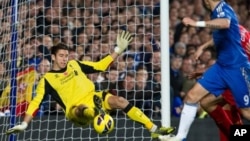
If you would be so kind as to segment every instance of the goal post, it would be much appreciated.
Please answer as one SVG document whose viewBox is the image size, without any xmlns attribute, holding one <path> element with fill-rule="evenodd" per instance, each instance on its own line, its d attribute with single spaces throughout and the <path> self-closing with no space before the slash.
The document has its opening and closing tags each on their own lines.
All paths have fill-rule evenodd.
<svg viewBox="0 0 250 141">
<path fill-rule="evenodd" d="M 162 83 L 161 83 L 163 86 L 161 91 L 162 93 L 161 101 L 162 107 L 161 112 L 162 110 L 162 117 L 161 122 L 162 120 L 162 125 L 166 126 L 166 127 L 171 125 L 171 108 L 170 103 L 171 105 L 170 96 L 170 60 L 169 49 L 170 51 L 169 42 L 169 0 L 162 0 L 160 1 L 161 5 L 161 9 L 160 13 L 161 19 L 161 55 L 161 62 L 165 62 L 163 63 L 161 63 L 161 69 L 164 70 L 164 73 L 162 73 Z"/>
<path fill-rule="evenodd" d="M 170 126 L 170 122 L 169 77 L 168 73 L 169 67 L 168 53 L 169 49 L 168 44 L 168 18 L 168 14 L 159 14 L 162 13 L 168 13 L 168 5 L 169 1 L 159 0 L 67 0 L 0 0 L 0 94 L 0 140 L 19 141 L 27 140 L 38 141 L 42 140 L 75 141 L 84 140 L 105 141 L 108 139 L 111 141 L 124 140 L 139 141 L 137 140 L 151 141 L 150 133 L 141 125 L 131 120 L 121 110 L 110 112 L 115 122 L 115 129 L 108 135 L 98 135 L 94 130 L 92 125 L 83 128 L 74 125 L 66 119 L 62 110 L 53 98 L 48 95 L 44 99 L 40 106 L 37 114 L 24 132 L 7 136 L 5 133 L 6 130 L 21 122 L 29 103 L 35 95 L 35 90 L 37 83 L 44 73 L 50 70 L 52 61 L 50 50 L 53 45 L 62 42 L 70 48 L 69 55 L 69 59 L 73 59 L 89 61 L 96 61 L 113 51 L 116 45 L 116 36 L 122 30 L 127 30 L 132 34 L 134 39 L 127 50 L 123 52 L 119 58 L 115 60 L 108 70 L 102 73 L 89 74 L 86 76 L 94 82 L 97 91 L 100 90 L 112 89 L 115 94 L 125 97 L 129 102 L 138 107 L 151 119 L 158 125 Z"/>
</svg>

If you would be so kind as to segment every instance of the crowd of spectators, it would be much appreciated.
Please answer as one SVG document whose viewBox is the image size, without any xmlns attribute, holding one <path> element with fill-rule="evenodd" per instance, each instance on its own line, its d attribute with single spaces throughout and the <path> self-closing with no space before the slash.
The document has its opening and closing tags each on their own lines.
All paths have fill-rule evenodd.
<svg viewBox="0 0 250 141">
<path fill-rule="evenodd" d="M 97 61 L 114 49 L 116 42 L 116 35 L 121 30 L 127 30 L 132 33 L 134 38 L 128 49 L 123 54 L 106 72 L 102 73 L 89 74 L 88 77 L 95 82 L 96 90 L 112 90 L 113 93 L 127 98 L 130 102 L 140 108 L 149 116 L 160 117 L 161 102 L 161 81 L 160 24 L 160 0 L 62 0 L 20 0 L 18 4 L 18 23 L 16 28 L 18 33 L 17 46 L 17 64 L 18 72 L 22 72 L 31 66 L 35 68 L 36 76 L 34 80 L 30 79 L 32 83 L 25 81 L 20 82 L 17 89 L 25 89 L 29 86 L 35 88 L 37 82 L 44 73 L 50 70 L 51 59 L 50 52 L 50 48 L 57 43 L 62 42 L 70 47 L 69 60 L 74 59 L 81 61 Z M 181 24 L 181 19 L 186 16 L 199 20 L 205 20 L 209 18 L 209 13 L 202 7 L 202 0 L 170 0 L 169 7 L 170 24 L 169 28 L 170 52 L 170 75 L 171 89 L 170 93 L 165 93 L 171 95 L 172 115 L 178 117 L 182 107 L 182 99 L 195 82 L 195 79 L 187 79 L 187 75 L 196 70 L 207 68 L 210 61 L 216 59 L 216 52 L 212 49 L 205 50 L 199 61 L 195 61 L 192 57 L 198 46 L 211 39 L 211 30 L 187 27 Z M 0 116 L 9 109 L 9 96 L 5 92 L 11 80 L 10 76 L 11 68 L 10 66 L 11 58 L 11 4 L 9 0 L 1 0 L 0 6 L 0 46 Z M 249 2 L 244 0 L 229 0 L 230 3 L 238 14 L 241 24 L 250 30 Z M 60 113 L 60 107 L 48 96 L 42 105 L 41 104 L 39 115 Z M 21 105 L 21 114 L 25 112 L 25 108 L 30 100 L 23 98 L 24 106 Z M 34 96 L 34 88 L 31 92 L 22 91 L 21 95 L 29 95 Z"/>
</svg>

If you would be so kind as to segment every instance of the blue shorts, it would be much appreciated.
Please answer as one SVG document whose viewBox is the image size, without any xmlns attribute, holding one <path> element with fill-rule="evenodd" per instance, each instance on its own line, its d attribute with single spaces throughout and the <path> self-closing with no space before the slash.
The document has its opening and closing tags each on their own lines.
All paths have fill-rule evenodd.
<svg viewBox="0 0 250 141">
<path fill-rule="evenodd" d="M 223 93 L 225 89 L 230 89 L 233 95 L 235 100 L 238 107 L 243 108 L 250 107 L 250 92 L 249 94 L 250 88 L 250 66 L 246 65 L 245 67 L 238 68 L 234 68 L 222 67 L 216 63 L 210 67 L 198 81 L 202 86 L 212 94 L 216 96 L 218 96 Z"/>
</svg>

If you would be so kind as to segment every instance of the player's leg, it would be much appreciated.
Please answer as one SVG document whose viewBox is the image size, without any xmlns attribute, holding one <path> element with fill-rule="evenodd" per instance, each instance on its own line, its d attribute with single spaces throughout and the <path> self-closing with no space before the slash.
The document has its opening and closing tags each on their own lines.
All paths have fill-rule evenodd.
<svg viewBox="0 0 250 141">
<path fill-rule="evenodd" d="M 230 119 L 231 119 L 233 124 L 242 125 L 243 123 L 241 117 L 240 111 L 236 104 L 236 103 L 232 94 L 230 90 L 226 90 L 222 95 L 222 96 L 224 100 L 224 102 L 225 100 L 227 104 L 224 105 L 223 108 L 227 114 Z"/>
<path fill-rule="evenodd" d="M 79 104 L 81 105 L 73 106 L 71 107 L 67 113 L 66 111 L 66 117 L 75 124 L 81 126 L 85 126 L 91 123 L 94 118 L 98 113 L 98 111 L 94 108 L 91 106 L 87 106 L 83 104 Z"/>
<path fill-rule="evenodd" d="M 154 130 L 153 127 L 154 125 L 148 117 L 138 108 L 129 103 L 125 98 L 121 97 L 114 96 L 110 96 L 108 99 L 108 103 L 111 109 L 121 109 L 133 120 L 142 123 L 147 129 L 152 130 L 150 129 Z"/>
<path fill-rule="evenodd" d="M 227 105 L 223 99 L 222 97 L 217 97 L 217 99 L 214 95 L 210 94 L 209 94 L 202 99 L 200 103 L 203 108 L 210 116 L 215 122 L 218 128 L 219 128 L 220 134 L 220 141 L 228 141 L 229 139 L 230 127 L 233 123 L 232 122 L 231 116 L 228 116 L 228 113 L 223 109 L 221 105 Z M 225 104 L 222 104 L 223 103 Z"/>
<path fill-rule="evenodd" d="M 223 91 L 223 87 L 225 87 L 225 84 L 222 79 L 220 75 L 220 66 L 216 64 L 214 64 L 205 72 L 202 78 L 198 80 L 198 81 L 194 86 L 187 94 L 187 95 L 184 100 L 184 106 L 181 115 L 178 131 L 177 135 L 175 137 L 171 137 L 166 140 L 171 141 L 180 141 L 186 138 L 189 131 L 190 127 L 194 120 L 197 110 L 197 103 L 205 96 L 210 92 L 212 92 L 215 94 L 220 95 Z"/>
<path fill-rule="evenodd" d="M 202 87 L 199 83 L 196 83 L 192 89 L 187 93 L 187 95 L 184 100 L 184 105 L 181 114 L 179 126 L 178 131 L 176 136 L 164 136 L 160 138 L 159 139 L 163 141 L 182 141 L 186 139 L 187 135 L 192 124 L 195 118 L 197 112 L 198 106 L 197 102 L 198 103 L 200 99 L 201 99 L 208 94 L 208 91 Z"/>
<path fill-rule="evenodd" d="M 229 116 L 230 114 L 233 124 L 238 125 L 242 125 L 243 123 L 240 112 L 239 108 L 235 105 L 233 107 L 232 105 L 230 111 L 226 110 L 226 113 L 227 111 Z"/>
<path fill-rule="evenodd" d="M 77 117 L 81 118 L 92 119 L 97 115 L 97 112 L 94 108 L 88 107 L 84 105 L 80 105 L 76 107 L 75 106 L 74 111 Z"/>
<path fill-rule="evenodd" d="M 208 94 L 208 91 L 202 87 L 199 83 L 196 83 L 192 89 L 187 93 L 187 95 L 184 100 L 184 105 L 181 114 L 180 121 L 179 125 L 178 132 L 174 140 L 179 141 L 186 138 L 189 131 L 189 129 L 195 118 L 197 112 L 198 106 L 198 104 L 197 104 L 200 100 L 201 99 L 207 94 Z"/>
<path fill-rule="evenodd" d="M 98 105 L 101 109 L 102 107 L 102 103 L 103 103 L 101 98 L 102 96 L 102 92 L 95 92 L 97 93 L 93 93 L 93 95 L 88 95 L 89 97 L 82 98 L 80 101 L 80 99 L 71 106 L 68 105 L 67 109 L 66 107 L 66 111 L 65 114 L 68 119 L 74 123 L 78 125 L 84 126 L 89 124 L 94 120 L 95 116 L 99 114 Z M 87 100 L 88 99 L 90 100 Z"/>
<path fill-rule="evenodd" d="M 131 119 L 143 125 L 147 129 L 151 132 L 157 134 L 152 135 L 152 136 L 157 138 L 160 134 L 169 134 L 171 133 L 176 129 L 172 127 L 167 128 L 163 128 L 163 127 L 159 128 L 138 108 L 129 103 L 125 98 L 117 96 L 111 95 L 110 93 L 106 93 L 104 97 L 105 97 L 104 101 L 104 105 L 105 109 L 111 110 L 116 109 L 120 109 L 124 111 L 128 116 Z"/>
</svg>

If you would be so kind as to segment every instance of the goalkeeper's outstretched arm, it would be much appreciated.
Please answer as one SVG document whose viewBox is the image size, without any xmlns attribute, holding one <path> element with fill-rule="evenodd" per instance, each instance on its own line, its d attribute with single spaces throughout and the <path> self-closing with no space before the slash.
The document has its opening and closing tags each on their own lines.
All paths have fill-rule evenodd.
<svg viewBox="0 0 250 141">
<path fill-rule="evenodd" d="M 117 59 L 115 58 L 122 53 L 128 46 L 130 42 L 131 42 L 133 38 L 132 38 L 130 33 L 127 31 L 122 31 L 121 33 L 117 35 L 117 41 L 116 39 L 117 47 L 115 47 L 114 51 L 115 52 L 110 55 L 113 57 L 113 59 Z"/>
<path fill-rule="evenodd" d="M 45 81 L 43 77 L 39 82 L 36 88 L 36 95 L 29 104 L 29 105 L 24 118 L 22 123 L 18 125 L 16 125 L 13 127 L 7 130 L 6 133 L 9 134 L 21 132 L 25 130 L 28 126 L 28 125 L 36 114 L 40 104 L 41 103 L 45 93 L 49 93 L 50 92 L 46 92 L 44 89 Z"/>
<path fill-rule="evenodd" d="M 119 55 L 126 50 L 128 46 L 133 39 L 133 38 L 129 32 L 123 30 L 122 32 L 117 35 L 117 39 L 116 42 L 117 46 L 115 47 L 113 52 L 109 55 L 105 57 L 99 61 L 98 62 L 88 61 L 78 61 L 78 63 L 84 73 L 86 74 L 98 72 L 102 72 L 107 70 L 107 69 L 114 60 L 116 60 Z"/>
<path fill-rule="evenodd" d="M 123 52 L 125 51 L 123 50 L 126 50 L 128 46 L 133 39 L 133 38 L 129 32 L 128 31 L 124 31 L 124 30 L 119 34 L 117 35 L 117 39 L 116 41 L 117 47 L 115 47 L 114 52 L 111 54 L 110 55 L 113 59 L 114 60 Z"/>
<path fill-rule="evenodd" d="M 23 121 L 20 125 L 17 125 L 11 128 L 6 131 L 7 134 L 18 133 L 23 131 L 27 128 L 29 123 L 30 123 L 33 118 L 33 116 L 26 114 Z"/>
</svg>

